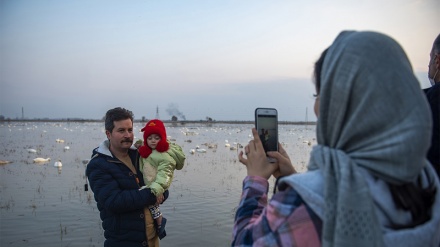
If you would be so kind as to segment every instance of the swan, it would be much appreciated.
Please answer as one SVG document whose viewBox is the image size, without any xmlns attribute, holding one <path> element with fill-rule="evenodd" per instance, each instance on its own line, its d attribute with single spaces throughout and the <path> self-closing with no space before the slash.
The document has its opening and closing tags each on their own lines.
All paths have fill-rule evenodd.
<svg viewBox="0 0 440 247">
<path fill-rule="evenodd" d="M 217 148 L 217 144 L 208 144 L 208 148 L 210 149 Z"/>
<path fill-rule="evenodd" d="M 69 150 L 71 148 L 69 146 L 65 146 L 64 149 L 65 150 Z"/>
<path fill-rule="evenodd" d="M 58 143 L 63 143 L 66 142 L 62 139 L 57 138 L 56 141 Z"/>
<path fill-rule="evenodd" d="M 239 148 L 243 148 L 243 147 L 240 143 L 234 142 L 233 145 L 226 146 L 231 148 L 229 149 L 231 150 L 237 150 Z"/>
<path fill-rule="evenodd" d="M 37 150 L 35 149 L 28 149 L 26 150 L 30 153 L 37 153 Z"/>
<path fill-rule="evenodd" d="M 62 167 L 62 165 L 61 160 L 59 160 L 54 163 L 54 167 Z"/>
<path fill-rule="evenodd" d="M 194 154 L 195 153 L 195 149 L 190 149 L 189 153 L 190 151 L 190 154 Z"/>
<path fill-rule="evenodd" d="M 206 153 L 206 149 L 202 149 L 198 147 L 196 147 L 195 151 L 199 153 Z"/>
<path fill-rule="evenodd" d="M 183 131 L 184 135 L 188 136 L 192 136 L 197 135 L 197 133 L 193 131 L 186 131 L 188 132 L 184 132 Z"/>
<path fill-rule="evenodd" d="M 50 161 L 50 158 L 43 158 L 39 157 L 34 159 L 33 158 L 34 163 L 41 163 Z"/>
<path fill-rule="evenodd" d="M 303 141 L 303 143 L 305 143 L 310 146 L 311 144 L 311 142 L 307 140 Z"/>
<path fill-rule="evenodd" d="M 0 160 L 0 165 L 12 163 L 12 161 L 2 160 Z"/>
</svg>

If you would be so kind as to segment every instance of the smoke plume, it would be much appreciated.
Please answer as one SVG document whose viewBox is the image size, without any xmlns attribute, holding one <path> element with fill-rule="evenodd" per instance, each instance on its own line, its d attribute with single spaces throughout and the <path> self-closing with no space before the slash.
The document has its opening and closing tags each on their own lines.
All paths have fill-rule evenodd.
<svg viewBox="0 0 440 247">
<path fill-rule="evenodd" d="M 175 116 L 183 120 L 186 120 L 185 115 L 183 115 L 183 113 L 178 110 L 178 105 L 174 103 L 170 103 L 172 104 L 169 104 L 166 110 L 168 114 L 172 117 L 173 116 Z"/>
</svg>

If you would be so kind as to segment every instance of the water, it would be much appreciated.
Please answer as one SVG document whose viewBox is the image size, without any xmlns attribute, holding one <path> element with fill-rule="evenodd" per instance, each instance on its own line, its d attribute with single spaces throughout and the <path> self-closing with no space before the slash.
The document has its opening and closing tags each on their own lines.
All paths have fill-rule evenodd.
<svg viewBox="0 0 440 247">
<path fill-rule="evenodd" d="M 0 166 L 0 246 L 99 246 L 103 246 L 104 238 L 98 211 L 91 190 L 84 192 L 85 177 L 83 160 L 89 159 L 92 151 L 105 137 L 103 123 L 69 123 L 15 122 L 0 124 L 0 160 L 7 160 L 13 162 Z M 238 151 L 225 147 L 226 139 L 232 147 L 236 143 L 247 144 L 250 139 L 250 130 L 252 126 L 247 124 L 215 124 L 211 126 L 203 125 L 167 126 L 167 135 L 181 145 L 187 156 L 186 164 L 183 169 L 175 172 L 174 180 L 170 188 L 170 197 L 160 208 L 167 220 L 167 237 L 161 240 L 161 246 L 229 246 L 231 240 L 234 214 L 240 198 L 242 181 L 246 174 L 246 169 L 238 160 L 237 155 Z M 312 147 L 315 143 L 315 127 L 294 125 L 280 125 L 280 138 L 298 171 L 304 171 Z M 189 154 L 189 150 L 197 146 L 207 149 L 206 153 Z M 35 157 L 52 158 L 49 162 L 38 164 L 32 162 Z M 140 130 L 143 126 L 139 123 L 135 123 L 136 137 L 141 138 Z M 63 163 L 62 169 L 54 168 L 54 162 L 59 160 Z M 27 149 L 36 149 L 38 153 L 29 153 Z M 208 144 L 217 145 L 217 148 L 208 148 Z M 56 139 L 63 139 L 64 143 L 57 142 Z M 271 179 L 270 183 L 272 187 L 275 181 Z M 71 149 L 65 150 L 66 145 Z"/>
</svg>

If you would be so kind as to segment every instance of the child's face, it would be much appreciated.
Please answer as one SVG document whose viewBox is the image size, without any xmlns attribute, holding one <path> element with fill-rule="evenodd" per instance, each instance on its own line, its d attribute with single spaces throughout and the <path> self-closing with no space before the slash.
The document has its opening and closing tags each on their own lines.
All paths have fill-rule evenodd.
<svg viewBox="0 0 440 247">
<path fill-rule="evenodd" d="M 155 134 L 150 134 L 152 135 L 148 136 L 147 141 L 147 145 L 152 149 L 156 149 L 157 145 L 161 139 L 161 137 L 159 135 Z"/>
</svg>

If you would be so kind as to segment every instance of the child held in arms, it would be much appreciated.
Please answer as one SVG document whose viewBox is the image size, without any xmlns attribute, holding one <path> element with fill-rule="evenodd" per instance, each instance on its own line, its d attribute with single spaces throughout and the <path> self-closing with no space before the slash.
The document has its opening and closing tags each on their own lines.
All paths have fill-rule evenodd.
<svg viewBox="0 0 440 247">
<path fill-rule="evenodd" d="M 164 191 L 168 190 L 173 179 L 175 169 L 180 170 L 184 167 L 185 155 L 180 146 L 174 143 L 167 141 L 166 131 L 163 122 L 157 119 L 154 119 L 149 121 L 142 130 L 144 139 L 143 144 L 138 150 L 140 154 L 140 170 L 142 173 L 146 185 L 139 189 L 150 188 L 157 198 L 163 197 Z M 165 226 L 166 222 L 166 218 L 162 217 L 160 210 L 159 204 L 148 207 L 155 221 L 157 233 L 160 239 L 164 238 L 166 235 Z"/>
</svg>

